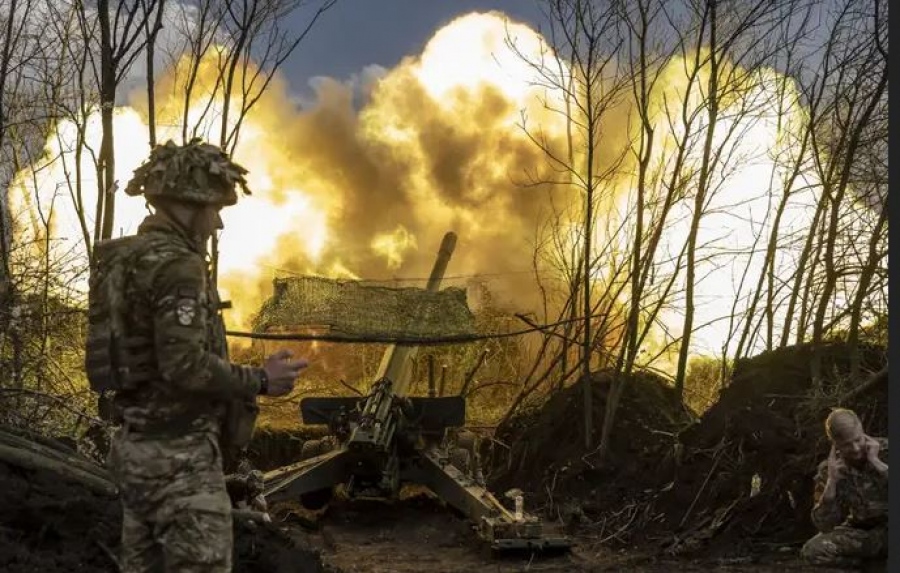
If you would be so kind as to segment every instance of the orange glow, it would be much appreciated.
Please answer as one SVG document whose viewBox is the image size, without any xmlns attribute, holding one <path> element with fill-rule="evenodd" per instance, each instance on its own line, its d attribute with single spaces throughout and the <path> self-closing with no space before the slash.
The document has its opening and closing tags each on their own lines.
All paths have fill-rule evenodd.
<svg viewBox="0 0 900 573">
<path fill-rule="evenodd" d="M 525 313 L 539 308 L 539 291 L 528 273 L 531 269 L 538 222 L 547 219 L 551 195 L 562 212 L 562 227 L 580 225 L 581 191 L 545 182 L 561 177 L 521 127 L 523 111 L 532 134 L 540 129 L 550 147 L 563 151 L 566 129 L 561 92 L 539 84 L 542 76 L 509 48 L 507 33 L 515 37 L 517 49 L 533 60 L 543 59 L 556 70 L 542 70 L 549 76 L 569 73 L 564 65 L 559 70 L 539 33 L 498 13 L 475 13 L 459 17 L 437 31 L 419 55 L 410 56 L 366 86 L 361 108 L 352 84 L 328 78 L 314 85 L 316 100 L 301 110 L 278 77 L 244 120 L 234 159 L 249 169 L 250 195 L 222 213 L 226 227 L 220 241 L 220 288 L 235 306 L 227 316 L 231 329 L 247 329 L 260 303 L 271 294 L 271 279 L 285 274 L 304 273 L 352 279 L 425 276 L 444 232 L 454 230 L 461 237 L 448 275 L 491 274 L 491 287 Z M 781 76 L 766 70 L 758 83 L 743 90 L 748 97 L 759 98 L 760 112 L 737 127 L 723 119 L 717 129 L 720 139 L 729 128 L 739 128 L 728 170 L 713 173 L 717 188 L 699 233 L 705 254 L 720 252 L 708 265 L 698 269 L 697 320 L 696 351 L 720 351 L 727 334 L 724 322 L 714 320 L 730 314 L 747 256 L 727 254 L 751 248 L 757 236 L 767 236 L 773 208 L 770 191 L 777 196 L 786 173 L 774 160 L 791 152 L 794 134 L 804 112 L 791 90 L 786 115 L 779 120 L 774 106 L 761 103 L 776 92 Z M 56 197 L 53 231 L 69 250 L 80 242 L 81 229 L 64 186 L 66 175 L 61 162 L 18 174 L 16 204 L 34 214 L 33 194 L 44 206 Z M 677 110 L 686 92 L 683 61 L 669 61 L 651 98 L 657 139 L 650 169 L 663 175 L 671 162 L 680 125 L 671 133 L 665 112 Z M 593 244 L 621 255 L 634 234 L 610 231 L 631 218 L 637 185 L 632 173 L 611 180 L 601 201 Z M 136 95 L 129 106 L 118 108 L 115 115 L 117 176 L 122 187 L 148 153 L 146 104 Z M 184 60 L 160 78 L 158 89 L 158 141 L 181 140 L 183 86 L 187 67 Z M 215 143 L 219 137 L 222 97 L 204 114 L 207 99 L 215 84 L 216 63 L 204 60 L 186 122 Z M 689 199 L 676 204 L 660 247 L 660 276 L 673 272 L 693 207 Z M 614 156 L 637 133 L 634 115 L 625 103 L 609 120 L 601 147 L 604 157 Z M 117 195 L 115 234 L 133 232 L 147 211 L 141 199 Z M 815 191 L 796 192 L 783 224 L 792 230 L 808 226 Z M 46 143 L 47 157 L 71 156 L 76 126 L 63 120 Z M 88 228 L 92 229 L 96 190 L 90 155 L 83 157 L 84 191 Z M 100 141 L 99 115 L 93 114 L 87 124 L 87 141 L 96 150 Z M 777 274 L 783 277 L 791 272 L 794 254 L 787 249 L 778 255 Z M 676 337 L 681 318 L 677 299 L 665 320 Z M 560 275 L 547 260 L 537 260 L 538 272 L 552 281 Z M 608 279 L 610 260 L 603 260 L 595 277 L 599 285 Z M 749 263 L 751 276 L 758 275 L 762 259 L 758 252 Z M 570 249 L 579 243 L 576 233 L 561 240 Z M 816 183 L 809 175 L 795 184 L 798 189 Z M 695 148 L 687 156 L 691 168 L 700 160 Z"/>
</svg>

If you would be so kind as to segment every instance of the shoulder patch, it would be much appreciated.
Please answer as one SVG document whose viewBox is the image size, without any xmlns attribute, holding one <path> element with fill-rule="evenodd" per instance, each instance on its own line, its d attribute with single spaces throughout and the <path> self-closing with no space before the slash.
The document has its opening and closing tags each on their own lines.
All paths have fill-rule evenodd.
<svg viewBox="0 0 900 573">
<path fill-rule="evenodd" d="M 198 302 L 196 296 L 194 297 L 183 296 L 180 289 L 179 292 L 179 296 L 176 303 L 175 309 L 178 322 L 183 326 L 189 326 L 193 325 L 198 315 Z"/>
</svg>

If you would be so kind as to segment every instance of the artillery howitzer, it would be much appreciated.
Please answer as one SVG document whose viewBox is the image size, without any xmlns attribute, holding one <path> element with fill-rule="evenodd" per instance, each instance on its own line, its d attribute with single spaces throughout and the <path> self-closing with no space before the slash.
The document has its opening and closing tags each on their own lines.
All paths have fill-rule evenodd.
<svg viewBox="0 0 900 573">
<path fill-rule="evenodd" d="M 301 416 L 305 424 L 330 426 L 331 436 L 305 444 L 301 461 L 265 474 L 265 496 L 270 502 L 298 498 L 306 508 L 319 509 L 329 502 L 334 487 L 344 484 L 348 497 L 398 498 L 402 483 L 423 484 L 445 502 L 460 511 L 472 521 L 479 536 L 495 550 L 556 550 L 569 548 L 568 538 L 546 534 L 540 519 L 523 511 L 521 497 L 516 497 L 516 510 L 510 511 L 485 488 L 474 434 L 463 429 L 465 421 L 465 399 L 461 396 L 435 397 L 432 387 L 427 398 L 408 396 L 410 381 L 410 362 L 417 354 L 417 346 L 395 343 L 386 349 L 370 393 L 364 397 L 340 397 L 308 398 L 301 400 Z M 438 290 L 456 242 L 456 234 L 448 233 L 444 238 L 426 288 L 429 292 Z"/>
</svg>

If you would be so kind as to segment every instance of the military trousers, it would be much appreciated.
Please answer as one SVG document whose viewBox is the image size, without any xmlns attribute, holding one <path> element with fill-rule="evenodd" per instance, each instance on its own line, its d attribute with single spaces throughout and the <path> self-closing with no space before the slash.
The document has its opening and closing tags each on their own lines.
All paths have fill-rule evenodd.
<svg viewBox="0 0 900 573">
<path fill-rule="evenodd" d="M 110 471 L 119 488 L 123 512 L 120 565 L 122 573 L 229 573 L 232 566 L 233 536 L 230 499 L 227 495 L 222 467 L 222 458 L 217 436 L 210 432 L 197 432 L 169 438 L 152 437 L 129 431 L 127 425 L 114 436 L 108 459 Z"/>
<path fill-rule="evenodd" d="M 857 528 L 846 525 L 841 525 L 828 532 L 818 534 L 806 542 L 801 551 L 801 556 L 812 565 L 835 567 L 857 567 L 866 561 L 887 558 L 888 538 L 888 530 L 886 526 L 880 526 L 868 529 Z"/>
</svg>

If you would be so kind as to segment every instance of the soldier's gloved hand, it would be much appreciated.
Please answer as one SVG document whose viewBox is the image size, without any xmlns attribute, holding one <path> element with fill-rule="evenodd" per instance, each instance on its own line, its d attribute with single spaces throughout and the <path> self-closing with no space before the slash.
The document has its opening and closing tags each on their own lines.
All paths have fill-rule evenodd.
<svg viewBox="0 0 900 573">
<path fill-rule="evenodd" d="M 879 456 L 880 450 L 880 443 L 875 439 L 867 435 L 865 444 L 866 459 L 875 470 L 886 476 L 888 471 L 888 465 L 881 460 Z"/>
<path fill-rule="evenodd" d="M 295 360 L 290 360 L 292 353 L 286 349 L 282 349 L 268 357 L 265 362 L 263 367 L 266 373 L 268 380 L 268 387 L 266 395 L 271 396 L 283 396 L 293 390 L 296 381 L 301 371 L 308 366 L 308 361 L 303 358 Z"/>
<path fill-rule="evenodd" d="M 878 441 L 871 437 L 867 435 L 865 446 L 866 459 L 870 462 L 874 462 L 879 459 L 880 445 Z"/>
</svg>

